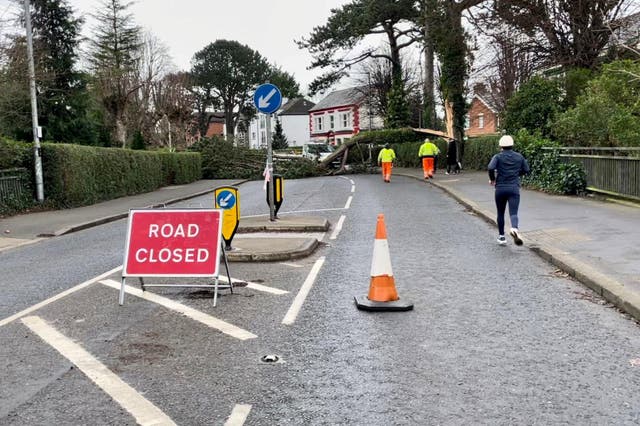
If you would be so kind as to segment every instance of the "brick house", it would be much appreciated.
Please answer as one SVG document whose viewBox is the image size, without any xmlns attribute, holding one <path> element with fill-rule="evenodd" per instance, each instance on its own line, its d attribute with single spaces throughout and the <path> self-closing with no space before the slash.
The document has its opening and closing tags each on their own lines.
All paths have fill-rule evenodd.
<svg viewBox="0 0 640 426">
<path fill-rule="evenodd" d="M 476 136 L 499 133 L 500 124 L 499 113 L 496 107 L 484 98 L 479 95 L 474 95 L 471 102 L 471 106 L 467 115 L 467 125 L 465 131 L 466 135 L 471 137 Z"/>
<path fill-rule="evenodd" d="M 333 92 L 328 95 L 309 110 L 309 125 L 311 141 L 320 142 L 327 142 L 333 145 L 340 145 L 363 130 L 380 129 L 384 126 L 382 118 L 371 111 L 368 107 L 368 92 L 366 87 L 362 88 L 351 88 Z"/>
</svg>

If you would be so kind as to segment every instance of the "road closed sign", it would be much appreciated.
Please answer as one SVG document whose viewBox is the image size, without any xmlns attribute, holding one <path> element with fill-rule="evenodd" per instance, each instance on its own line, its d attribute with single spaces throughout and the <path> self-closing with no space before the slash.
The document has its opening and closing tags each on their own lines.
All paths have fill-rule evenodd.
<svg viewBox="0 0 640 426">
<path fill-rule="evenodd" d="M 218 271 L 221 243 L 222 211 L 214 209 L 144 209 L 146 210 L 130 210 L 122 277 L 131 276 L 143 277 L 150 276 L 190 277 L 209 276 L 218 276 Z"/>
</svg>

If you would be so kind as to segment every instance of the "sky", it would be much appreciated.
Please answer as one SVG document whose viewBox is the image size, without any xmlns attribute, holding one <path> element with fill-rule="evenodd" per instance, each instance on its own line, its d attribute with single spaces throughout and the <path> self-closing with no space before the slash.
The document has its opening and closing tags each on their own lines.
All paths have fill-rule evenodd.
<svg viewBox="0 0 640 426">
<path fill-rule="evenodd" d="M 313 57 L 305 50 L 299 49 L 294 41 L 308 36 L 314 27 L 325 24 L 332 8 L 338 8 L 351 0 L 165 0 L 136 0 L 129 9 L 138 25 L 151 32 L 167 46 L 177 68 L 181 70 L 189 70 L 190 60 L 196 52 L 218 39 L 235 40 L 257 51 L 270 62 L 293 74 L 300 85 L 302 91 L 306 93 L 309 83 L 322 71 L 306 69 Z M 100 0 L 66 0 L 86 21 L 82 32 L 88 37 L 94 22 L 91 16 L 100 6 Z"/>
</svg>

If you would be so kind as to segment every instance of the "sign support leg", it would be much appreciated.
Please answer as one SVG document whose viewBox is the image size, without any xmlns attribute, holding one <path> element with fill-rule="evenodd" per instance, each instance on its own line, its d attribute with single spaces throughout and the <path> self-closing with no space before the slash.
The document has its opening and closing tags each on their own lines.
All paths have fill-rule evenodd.
<svg viewBox="0 0 640 426">
<path fill-rule="evenodd" d="M 119 304 L 121 307 L 124 303 L 125 291 L 125 284 L 126 278 L 124 277 L 122 277 L 121 282 L 121 287 L 119 293 Z"/>
<path fill-rule="evenodd" d="M 141 289 L 143 292 L 146 291 L 143 279 L 142 277 L 139 277 L 140 285 L 141 285 Z"/>
<path fill-rule="evenodd" d="M 222 255 L 228 279 L 230 291 L 233 295 L 233 285 L 229 267 L 228 260 L 224 246 L 222 246 Z"/>
</svg>

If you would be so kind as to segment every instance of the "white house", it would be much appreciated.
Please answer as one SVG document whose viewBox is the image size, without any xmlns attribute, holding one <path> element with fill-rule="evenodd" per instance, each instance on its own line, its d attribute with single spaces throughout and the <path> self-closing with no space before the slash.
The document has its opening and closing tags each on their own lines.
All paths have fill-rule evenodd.
<svg viewBox="0 0 640 426">
<path fill-rule="evenodd" d="M 372 111 L 369 107 L 369 91 L 365 88 L 351 88 L 332 92 L 309 110 L 309 127 L 312 140 L 318 142 L 327 142 L 333 145 L 339 145 L 363 130 L 380 129 L 384 127 L 383 119 Z"/>
<path fill-rule="evenodd" d="M 286 102 L 274 115 L 271 119 L 271 134 L 275 134 L 276 116 L 280 120 L 284 134 L 290 147 L 302 145 L 310 140 L 309 127 L 309 110 L 316 104 L 303 98 L 294 98 Z M 263 114 L 259 114 L 251 120 L 249 127 L 249 143 L 251 148 L 265 148 L 267 145 L 266 116 Z"/>
</svg>

